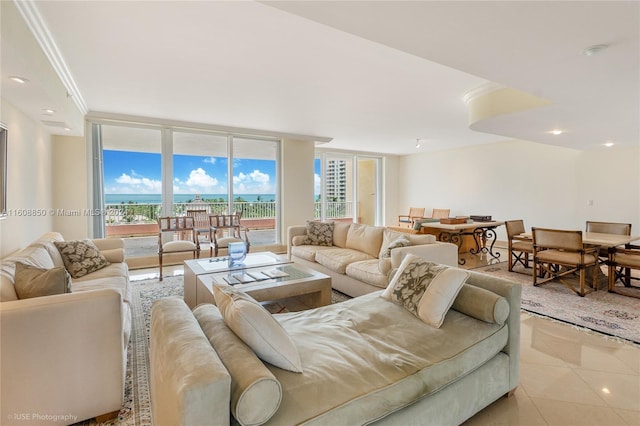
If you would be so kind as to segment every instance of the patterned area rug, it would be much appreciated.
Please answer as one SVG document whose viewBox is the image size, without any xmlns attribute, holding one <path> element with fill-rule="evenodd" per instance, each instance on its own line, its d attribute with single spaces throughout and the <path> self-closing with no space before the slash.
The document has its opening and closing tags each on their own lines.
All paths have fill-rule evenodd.
<svg viewBox="0 0 640 426">
<path fill-rule="evenodd" d="M 605 289 L 590 293 L 584 297 L 580 297 L 561 283 L 553 282 L 536 287 L 532 284 L 532 269 L 525 269 L 519 265 L 514 268 L 514 272 L 509 272 L 507 262 L 503 262 L 473 269 L 473 271 L 502 277 L 522 284 L 522 297 L 521 306 L 522 310 L 547 317 L 612 336 L 635 343 L 640 345 L 640 299 L 610 293 Z M 568 279 L 573 280 L 573 284 L 578 283 L 577 277 Z"/>
<path fill-rule="evenodd" d="M 132 290 L 132 333 L 128 348 L 128 355 L 125 388 L 124 403 L 116 419 L 103 424 L 109 426 L 125 426 L 152 425 L 149 380 L 149 336 L 151 307 L 154 301 L 161 298 L 174 296 L 183 297 L 183 277 L 178 276 L 174 277 L 167 277 L 161 282 L 156 279 L 131 282 Z M 277 303 L 271 303 L 264 306 L 272 313 L 288 312 L 287 307 Z M 349 299 L 350 297 L 336 291 L 332 291 L 332 303 L 337 303 Z M 78 423 L 76 426 L 94 426 L 98 424 L 93 420 Z"/>
</svg>

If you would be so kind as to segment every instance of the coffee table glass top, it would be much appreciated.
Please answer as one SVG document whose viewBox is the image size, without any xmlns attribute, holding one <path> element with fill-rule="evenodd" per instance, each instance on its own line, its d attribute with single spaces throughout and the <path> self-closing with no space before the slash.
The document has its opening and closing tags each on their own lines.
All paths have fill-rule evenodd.
<svg viewBox="0 0 640 426">
<path fill-rule="evenodd" d="M 243 267 L 235 268 L 229 268 L 229 256 L 224 256 L 197 260 L 193 261 L 206 273 L 213 272 L 226 271 L 232 269 L 239 269 L 273 265 L 288 263 L 288 261 L 270 252 L 260 252 L 247 254 Z"/>
</svg>

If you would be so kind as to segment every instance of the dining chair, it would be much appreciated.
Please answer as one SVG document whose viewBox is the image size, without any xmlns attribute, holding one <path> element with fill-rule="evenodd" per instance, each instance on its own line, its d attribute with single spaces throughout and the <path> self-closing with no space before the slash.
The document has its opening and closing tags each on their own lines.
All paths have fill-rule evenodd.
<svg viewBox="0 0 640 426">
<path fill-rule="evenodd" d="M 438 219 L 444 218 L 448 218 L 450 214 L 450 209 L 437 209 L 433 208 L 431 218 Z"/>
<path fill-rule="evenodd" d="M 160 274 L 159 280 L 163 281 L 163 257 L 168 254 L 185 253 L 192 252 L 194 259 L 199 257 L 200 247 L 195 227 L 194 218 L 190 216 L 175 216 L 173 217 L 162 217 L 158 218 L 159 233 L 158 234 L 158 250 Z"/>
<path fill-rule="evenodd" d="M 640 287 L 631 285 L 631 280 L 640 280 L 640 279 L 631 275 L 631 270 L 640 270 L 640 246 L 634 245 L 629 245 L 625 248 L 613 248 L 609 250 L 608 265 L 608 288 L 609 292 L 640 298 Z M 625 287 L 625 291 L 620 291 L 615 285 L 619 279 Z M 630 292 L 628 289 L 633 289 L 639 292 Z"/>
<path fill-rule="evenodd" d="M 406 215 L 398 215 L 398 227 L 412 228 L 414 224 L 415 220 L 424 218 L 425 208 L 420 208 L 410 207 L 409 213 Z"/>
<path fill-rule="evenodd" d="M 629 223 L 603 222 L 595 221 L 586 221 L 586 232 L 600 233 L 631 236 L 631 224 Z M 601 247 L 598 253 L 600 262 L 601 264 L 605 264 L 608 260 L 609 250 L 605 247 Z"/>
<path fill-rule="evenodd" d="M 585 247 L 582 240 L 582 231 L 550 229 L 532 227 L 533 239 L 533 285 L 538 286 L 552 281 L 557 280 L 582 297 L 597 289 L 598 247 Z M 579 291 L 570 283 L 562 278 L 575 272 L 579 273 Z M 592 268 L 593 282 L 589 290 L 585 285 L 587 268 Z"/>
<path fill-rule="evenodd" d="M 210 256 L 217 257 L 220 249 L 228 249 L 229 243 L 236 242 L 243 242 L 246 246 L 246 252 L 249 253 L 250 248 L 250 244 L 248 236 L 248 229 L 241 225 L 240 214 L 234 212 L 233 214 L 213 215 L 209 215 L 209 239 L 211 243 L 210 248 Z"/>
<path fill-rule="evenodd" d="M 522 267 L 529 268 L 530 255 L 534 254 L 532 239 L 520 236 L 525 232 L 524 220 L 511 220 L 505 222 L 506 229 L 508 240 L 508 249 L 509 253 L 508 270 L 513 272 L 513 267 L 518 263 L 522 264 Z"/>
</svg>

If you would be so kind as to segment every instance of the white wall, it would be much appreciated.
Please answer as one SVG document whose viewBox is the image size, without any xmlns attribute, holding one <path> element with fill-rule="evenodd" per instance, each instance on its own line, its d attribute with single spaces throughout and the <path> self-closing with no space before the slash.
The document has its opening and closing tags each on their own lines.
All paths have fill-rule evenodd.
<svg viewBox="0 0 640 426">
<path fill-rule="evenodd" d="M 82 137 L 54 136 L 53 141 L 53 206 L 57 213 L 53 219 L 53 228 L 62 234 L 66 240 L 88 238 L 88 225 L 90 217 L 84 214 L 88 208 L 87 189 L 88 181 L 87 176 L 86 139 Z M 80 216 L 74 216 L 75 212 L 80 212 Z"/>
<path fill-rule="evenodd" d="M 25 246 L 44 233 L 52 230 L 52 216 L 48 213 L 52 205 L 52 138 L 43 127 L 25 115 L 6 100 L 1 99 L 0 120 L 8 126 L 7 204 L 9 215 L 6 219 L 0 221 L 0 258 Z"/>
<path fill-rule="evenodd" d="M 307 220 L 313 220 L 314 216 L 314 163 L 315 155 L 313 142 L 307 141 L 290 140 L 284 139 L 281 145 L 281 162 L 282 166 L 281 187 L 281 225 L 280 234 L 282 244 L 286 245 L 287 227 L 296 225 L 305 224 Z"/>
<path fill-rule="evenodd" d="M 427 153 L 401 157 L 399 169 L 399 210 L 406 213 L 410 206 L 425 207 L 429 215 L 431 208 L 451 208 L 451 216 L 476 214 L 491 215 L 497 220 L 524 219 L 526 227 L 539 226 L 584 230 L 586 219 L 610 221 L 631 222 L 636 232 L 640 232 L 640 218 L 638 149 L 582 151 L 523 141 L 510 141 L 446 151 Z M 499 227 L 497 239 L 506 240 L 505 227 Z M 587 207 L 588 199 L 594 200 L 594 206 Z"/>
</svg>

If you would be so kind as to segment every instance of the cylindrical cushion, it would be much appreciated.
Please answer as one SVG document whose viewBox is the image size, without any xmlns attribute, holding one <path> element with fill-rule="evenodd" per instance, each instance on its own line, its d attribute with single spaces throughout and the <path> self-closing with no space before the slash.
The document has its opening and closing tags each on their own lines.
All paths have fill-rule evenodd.
<svg viewBox="0 0 640 426">
<path fill-rule="evenodd" d="M 459 312 L 463 313 L 479 320 L 490 323 L 495 323 L 501 325 L 505 322 L 508 317 L 510 309 L 509 304 L 505 298 L 493 292 L 468 284 L 464 284 L 453 304 L 452 308 Z"/>
<path fill-rule="evenodd" d="M 269 420 L 278 410 L 282 397 L 281 385 L 275 377 L 249 347 L 226 325 L 220 312 L 215 305 L 203 304 L 194 309 L 193 313 L 210 342 L 232 377 L 231 388 L 231 410 L 233 415 L 241 425 L 260 425 Z"/>
</svg>

